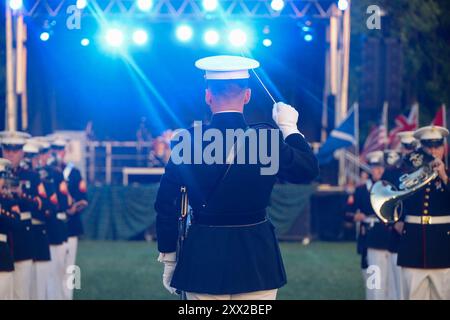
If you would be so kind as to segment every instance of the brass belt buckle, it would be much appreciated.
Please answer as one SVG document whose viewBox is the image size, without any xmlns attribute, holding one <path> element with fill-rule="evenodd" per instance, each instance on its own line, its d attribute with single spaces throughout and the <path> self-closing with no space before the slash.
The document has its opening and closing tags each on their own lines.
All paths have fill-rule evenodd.
<svg viewBox="0 0 450 320">
<path fill-rule="evenodd" d="M 431 216 L 423 216 L 421 217 L 422 219 L 422 224 L 431 224 Z"/>
</svg>

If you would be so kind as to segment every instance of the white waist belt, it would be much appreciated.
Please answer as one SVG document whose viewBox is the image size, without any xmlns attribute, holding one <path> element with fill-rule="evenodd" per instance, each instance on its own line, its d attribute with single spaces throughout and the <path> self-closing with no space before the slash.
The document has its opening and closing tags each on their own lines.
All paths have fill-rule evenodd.
<svg viewBox="0 0 450 320">
<path fill-rule="evenodd" d="M 62 212 L 58 213 L 57 212 L 56 218 L 60 220 L 66 220 L 67 218 L 67 217 L 66 213 Z"/>
<path fill-rule="evenodd" d="M 407 215 L 405 218 L 405 222 L 413 224 L 450 224 L 450 216 L 417 216 Z"/>
<path fill-rule="evenodd" d="M 362 221 L 367 224 L 368 224 L 372 227 L 375 223 L 380 223 L 380 220 L 376 217 L 367 217 Z"/>
<path fill-rule="evenodd" d="M 42 225 L 45 223 L 41 221 L 36 219 L 32 219 L 32 225 Z"/>
<path fill-rule="evenodd" d="M 5 234 L 0 234 L 0 242 L 2 242 L 6 243 L 7 241 L 7 235 Z"/>
<path fill-rule="evenodd" d="M 32 212 L 21 212 L 20 215 L 20 220 L 28 220 L 32 218 L 31 213 Z"/>
</svg>

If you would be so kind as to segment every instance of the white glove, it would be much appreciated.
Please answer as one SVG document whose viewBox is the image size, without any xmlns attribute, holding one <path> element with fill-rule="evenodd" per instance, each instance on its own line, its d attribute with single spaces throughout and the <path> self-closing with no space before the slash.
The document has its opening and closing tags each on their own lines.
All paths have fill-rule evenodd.
<svg viewBox="0 0 450 320">
<path fill-rule="evenodd" d="M 297 123 L 299 114 L 293 107 L 282 102 L 274 103 L 272 114 L 273 119 L 280 129 L 283 135 L 284 139 L 286 139 L 290 135 L 294 133 L 300 133 L 297 127 Z"/>
<path fill-rule="evenodd" d="M 158 256 L 158 261 L 164 263 L 163 282 L 164 287 L 172 294 L 176 294 L 176 289 L 170 286 L 174 271 L 176 267 L 176 253 L 167 253 L 169 254 L 160 253 L 159 258 Z"/>
</svg>

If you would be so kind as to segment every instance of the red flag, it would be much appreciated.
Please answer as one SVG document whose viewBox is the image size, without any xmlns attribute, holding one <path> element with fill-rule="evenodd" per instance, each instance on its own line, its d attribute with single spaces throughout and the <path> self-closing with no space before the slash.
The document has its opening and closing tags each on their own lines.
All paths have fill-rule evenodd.
<svg viewBox="0 0 450 320">
<path fill-rule="evenodd" d="M 418 128 L 419 120 L 419 108 L 418 103 L 412 106 L 408 117 L 402 114 L 397 116 L 395 119 L 395 123 L 396 125 L 393 129 L 389 131 L 389 137 L 388 135 L 389 145 L 390 149 L 396 149 L 401 141 L 397 138 L 397 133 L 405 131 L 413 131 Z"/>
<path fill-rule="evenodd" d="M 445 127 L 445 105 L 442 105 L 438 110 L 431 124 L 436 126 L 440 126 Z"/>
</svg>

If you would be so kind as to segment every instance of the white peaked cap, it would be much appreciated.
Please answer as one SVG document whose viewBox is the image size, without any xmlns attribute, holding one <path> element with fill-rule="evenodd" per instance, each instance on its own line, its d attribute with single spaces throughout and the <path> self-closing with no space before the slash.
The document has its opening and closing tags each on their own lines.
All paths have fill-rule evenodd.
<svg viewBox="0 0 450 320">
<path fill-rule="evenodd" d="M 23 151 L 26 153 L 34 154 L 38 154 L 40 152 L 41 146 L 41 145 L 36 142 L 32 141 L 29 140 L 23 147 Z"/>
<path fill-rule="evenodd" d="M 369 153 L 368 153 L 366 157 L 369 165 L 372 164 L 382 164 L 384 160 L 384 152 L 382 151 L 374 151 Z"/>
<path fill-rule="evenodd" d="M 198 68 L 205 71 L 205 79 L 210 80 L 223 80 L 246 79 L 250 78 L 249 70 L 258 68 L 261 64 L 256 60 L 239 56 L 220 55 L 218 56 L 212 56 L 197 60 L 194 65 Z"/>
<path fill-rule="evenodd" d="M 428 126 L 420 128 L 414 132 L 414 137 L 417 139 L 422 141 L 427 140 L 438 140 L 446 138 L 449 134 L 449 130 L 443 127 L 437 126 Z"/>
<path fill-rule="evenodd" d="M 416 139 L 414 136 L 414 131 L 405 131 L 397 133 L 397 135 L 402 143 L 406 144 L 410 144 L 416 141 Z"/>
</svg>

